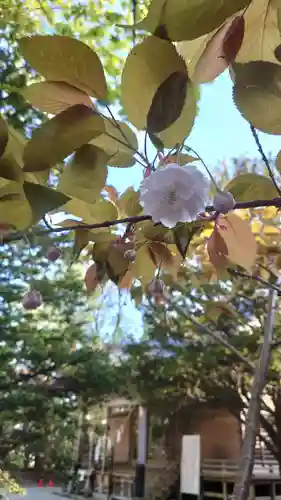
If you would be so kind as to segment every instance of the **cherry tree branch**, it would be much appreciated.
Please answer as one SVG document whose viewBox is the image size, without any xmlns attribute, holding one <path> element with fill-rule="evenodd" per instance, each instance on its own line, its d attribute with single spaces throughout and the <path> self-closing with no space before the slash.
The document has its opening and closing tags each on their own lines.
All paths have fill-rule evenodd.
<svg viewBox="0 0 281 500">
<path fill-rule="evenodd" d="M 250 484 L 254 463 L 254 454 L 260 416 L 261 398 L 261 394 L 267 382 L 267 375 L 271 354 L 271 347 L 273 335 L 275 308 L 277 293 L 273 290 L 269 290 L 268 309 L 264 327 L 264 341 L 261 350 L 260 358 L 255 369 L 250 402 L 246 420 L 245 433 L 238 470 L 237 477 L 234 488 L 233 495 L 233 500 L 247 500 L 249 496 Z"/>
<path fill-rule="evenodd" d="M 277 286 L 265 280 L 258 276 L 254 276 L 244 272 L 233 269 L 228 269 L 228 272 L 234 276 L 241 277 L 253 280 L 270 289 L 275 291 L 279 297 L 280 295 L 281 297 L 281 289 Z"/>
<path fill-rule="evenodd" d="M 81 224 L 72 225 L 65 227 L 53 227 L 49 229 L 42 229 L 40 228 L 29 232 L 28 234 L 32 236 L 40 236 L 53 233 L 60 233 L 72 231 L 79 229 L 89 229 L 89 230 L 105 228 L 127 223 L 134 224 L 144 221 L 151 220 L 151 216 L 147 215 L 140 215 L 138 216 L 132 216 L 119 219 L 108 220 L 100 223 L 88 224 L 81 223 Z M 244 202 L 237 202 L 233 210 L 256 208 L 260 208 L 274 206 L 272 207 L 281 208 L 281 197 L 277 197 L 272 199 L 263 199 Z M 26 233 L 21 231 L 14 231 L 4 236 L 0 237 L 0 243 L 6 243 L 22 239 Z M 215 212 L 213 205 L 209 205 L 205 207 L 205 212 L 208 213 Z M 203 219 L 198 218 L 198 222 Z"/>
</svg>

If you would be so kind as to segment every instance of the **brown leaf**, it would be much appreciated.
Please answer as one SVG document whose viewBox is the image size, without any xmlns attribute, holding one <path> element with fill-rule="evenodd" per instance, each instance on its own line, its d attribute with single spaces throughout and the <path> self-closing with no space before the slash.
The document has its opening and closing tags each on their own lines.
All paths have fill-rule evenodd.
<svg viewBox="0 0 281 500">
<path fill-rule="evenodd" d="M 236 16 L 233 20 L 225 36 L 223 43 L 223 50 L 224 56 L 230 64 L 236 57 L 241 47 L 243 41 L 245 30 L 245 21 L 243 16 Z"/>
<path fill-rule="evenodd" d="M 134 279 L 134 277 L 133 273 L 129 270 L 128 270 L 120 282 L 119 287 L 120 289 L 129 290 L 130 290 Z"/>
<path fill-rule="evenodd" d="M 114 187 L 110 185 L 105 185 L 103 189 L 107 194 L 109 198 L 112 202 L 115 202 L 118 198 L 118 193 L 115 187 Z"/>
<path fill-rule="evenodd" d="M 207 242 L 207 251 L 211 262 L 215 268 L 218 274 L 225 271 L 227 267 L 228 261 L 227 254 L 228 256 L 228 250 L 226 244 L 217 229 L 217 227 L 215 227 L 213 232 Z"/>
<path fill-rule="evenodd" d="M 166 129 L 178 119 L 184 107 L 189 79 L 187 72 L 181 71 L 176 71 L 169 76 L 158 88 L 153 98 L 147 117 L 147 129 L 149 134 L 158 133 Z"/>
<path fill-rule="evenodd" d="M 192 78 L 195 81 L 199 83 L 206 83 L 213 80 L 226 69 L 235 58 L 242 44 L 244 33 L 244 20 L 243 16 L 239 16 L 227 22 L 217 31 L 208 43 L 195 68 Z"/>
<path fill-rule="evenodd" d="M 93 264 L 88 267 L 88 268 L 85 275 L 84 280 L 86 286 L 87 294 L 89 294 L 94 291 L 99 283 L 99 281 L 97 277 L 97 268 L 96 264 Z"/>
</svg>

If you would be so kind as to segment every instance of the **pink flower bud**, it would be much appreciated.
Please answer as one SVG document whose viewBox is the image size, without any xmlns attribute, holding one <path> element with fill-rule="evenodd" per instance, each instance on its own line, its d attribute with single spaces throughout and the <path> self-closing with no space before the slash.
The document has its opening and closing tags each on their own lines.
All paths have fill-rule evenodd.
<svg viewBox="0 0 281 500">
<path fill-rule="evenodd" d="M 51 246 L 48 250 L 46 255 L 47 259 L 51 261 L 51 262 L 55 262 L 61 255 L 62 252 L 61 252 L 60 248 L 59 248 L 55 246 Z"/>
<path fill-rule="evenodd" d="M 27 310 L 32 310 L 36 309 L 41 306 L 43 302 L 42 297 L 40 292 L 36 290 L 31 290 L 25 294 L 22 300 L 22 306 Z"/>
<path fill-rule="evenodd" d="M 129 260 L 130 262 L 134 262 L 136 259 L 136 251 L 133 249 L 129 249 L 125 251 L 124 254 L 125 259 Z"/>
<path fill-rule="evenodd" d="M 225 214 L 232 210 L 233 210 L 234 207 L 236 203 L 234 198 L 232 194 L 230 192 L 226 192 L 218 191 L 214 199 L 213 205 L 215 210 L 215 211 L 220 213 Z"/>
<path fill-rule="evenodd" d="M 165 290 L 165 285 L 163 281 L 159 279 L 155 278 L 153 279 L 152 279 L 148 285 L 148 286 L 147 290 L 150 295 L 155 298 L 162 298 Z"/>
<path fill-rule="evenodd" d="M 151 173 L 151 169 L 150 168 L 146 168 L 144 174 L 144 178 L 145 178 L 149 177 Z"/>
</svg>

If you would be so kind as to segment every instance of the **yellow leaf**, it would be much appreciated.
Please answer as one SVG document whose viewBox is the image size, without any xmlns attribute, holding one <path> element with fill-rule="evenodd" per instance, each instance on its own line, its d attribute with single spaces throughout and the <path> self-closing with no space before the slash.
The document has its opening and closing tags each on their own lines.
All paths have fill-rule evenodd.
<svg viewBox="0 0 281 500">
<path fill-rule="evenodd" d="M 129 187 L 116 202 L 121 214 L 125 216 L 134 216 L 138 215 L 142 211 L 142 207 L 139 203 L 139 192 L 134 191 L 134 189 L 130 187 Z"/>
<path fill-rule="evenodd" d="M 107 90 L 103 68 L 98 56 L 91 48 L 80 41 L 66 36 L 53 35 L 49 36 L 35 35 L 36 36 L 22 38 L 19 43 L 20 51 L 23 56 L 32 67 L 45 78 L 50 81 L 59 82 L 64 82 L 80 90 L 101 100 L 107 99 Z"/>
<path fill-rule="evenodd" d="M 207 301 L 205 304 L 204 308 L 206 316 L 210 319 L 214 321 L 217 321 L 222 314 L 228 316 L 235 318 L 239 317 L 236 311 L 233 306 L 223 301 Z"/>
<path fill-rule="evenodd" d="M 17 182 L 11 182 L 6 185 L 1 187 L 0 192 L 0 225 L 7 225 L 12 227 L 18 230 L 26 230 L 32 223 L 33 216 L 31 206 L 27 200 L 21 183 Z"/>
<path fill-rule="evenodd" d="M 144 289 L 154 276 L 156 268 L 151 258 L 148 247 L 148 244 L 144 244 L 137 250 L 136 254 L 136 258 L 135 262 L 131 265 L 130 269 L 135 277 L 140 280 L 143 288 Z"/>
<path fill-rule="evenodd" d="M 109 158 L 107 164 L 110 166 L 126 167 L 131 166 L 135 163 L 133 156 L 136 151 L 138 151 L 138 141 L 135 134 L 127 124 L 120 122 L 114 123 L 113 120 L 105 119 L 104 122 L 105 128 L 105 132 L 90 142 L 103 150 L 108 154 Z"/>
<path fill-rule="evenodd" d="M 245 21 L 245 34 L 242 45 L 236 58 L 236 62 L 243 63 L 251 61 L 268 61 L 278 63 L 274 55 L 274 51 L 281 42 L 281 37 L 278 29 L 277 18 L 277 0 L 252 0 L 244 15 Z"/>
<path fill-rule="evenodd" d="M 75 229 L 75 234 L 73 252 L 73 258 L 76 260 L 79 256 L 84 248 L 89 244 L 90 239 L 89 235 L 89 231 L 86 229 L 77 229 L 76 231 Z"/>
<path fill-rule="evenodd" d="M 147 38 L 139 44 L 133 48 L 126 61 L 122 76 L 122 96 L 124 107 L 129 119 L 133 125 L 140 129 L 145 129 L 147 122 L 147 116 L 158 89 L 173 73 L 186 73 L 186 66 L 183 60 L 178 54 L 174 46 L 169 42 L 152 36 Z M 187 136 L 193 125 L 196 114 L 196 96 L 194 88 L 189 80 L 186 90 L 186 95 L 182 111 L 179 117 L 171 126 L 159 134 L 159 137 L 166 147 L 174 146 L 176 142 L 180 142 L 186 136 Z M 165 104 L 165 108 L 168 114 L 170 104 L 168 95 Z"/>
<path fill-rule="evenodd" d="M 233 96 L 235 103 L 243 117 L 251 123 L 256 128 L 264 132 L 271 134 L 281 134 L 281 67 L 270 62 L 258 61 L 242 64 L 234 63 L 233 68 L 235 79 L 235 83 Z"/>
<path fill-rule="evenodd" d="M 113 203 L 108 200 L 101 199 L 91 204 L 78 199 L 72 199 L 63 206 L 62 209 L 64 212 L 72 214 L 73 216 L 81 218 L 83 222 L 87 224 L 100 223 L 117 219 L 118 217 L 118 211 L 116 207 Z"/>
<path fill-rule="evenodd" d="M 220 216 L 217 223 L 217 230 L 226 245 L 228 253 L 227 257 L 231 262 L 244 268 L 250 272 L 256 261 L 257 251 L 257 246 L 255 238 L 251 231 L 249 223 L 239 217 L 233 213 L 229 213 L 224 217 Z"/>
<path fill-rule="evenodd" d="M 119 287 L 122 291 L 122 289 L 126 290 L 130 290 L 134 279 L 134 275 L 132 274 L 131 270 L 128 270 L 120 282 Z"/>
<path fill-rule="evenodd" d="M 198 62 L 203 54 L 209 42 L 218 30 L 215 30 L 208 34 L 209 35 L 204 35 L 193 40 L 179 42 L 175 45 L 178 52 L 183 58 L 185 62 L 188 69 L 188 73 L 192 81 L 194 76 L 194 72 Z"/>
<path fill-rule="evenodd" d="M 87 294 L 89 294 L 94 291 L 99 283 L 99 281 L 97 275 L 97 268 L 96 264 L 91 264 L 88 268 L 85 275 L 84 280 L 86 288 Z"/>
<path fill-rule="evenodd" d="M 74 87 L 63 82 L 40 82 L 32 84 L 23 90 L 22 94 L 25 99 L 31 103 L 33 107 L 40 109 L 40 110 L 54 115 L 76 104 L 81 104 L 92 108 L 93 106 L 91 100 L 87 94 Z"/>
<path fill-rule="evenodd" d="M 258 199 L 274 198 L 279 195 L 272 181 L 267 177 L 261 175 L 250 173 L 241 174 L 231 180 L 225 187 L 225 191 L 231 192 L 237 201 L 250 201 Z"/>
<path fill-rule="evenodd" d="M 220 234 L 216 225 L 210 237 L 208 238 L 206 246 L 210 261 L 214 267 L 216 271 L 217 275 L 223 274 L 226 270 L 228 262 L 228 249 L 226 244 L 224 240 Z"/>
<path fill-rule="evenodd" d="M 104 129 L 104 123 L 102 118 L 89 107 L 78 104 L 65 110 L 44 124 L 39 129 L 35 130 L 24 151 L 24 170 L 33 172 L 47 169 L 64 159 L 77 149 L 102 133 Z"/>
<path fill-rule="evenodd" d="M 0 159 L 4 153 L 5 150 L 8 142 L 8 129 L 5 121 L 0 115 Z"/>
<path fill-rule="evenodd" d="M 151 221 L 144 221 L 137 224 L 136 237 L 137 241 L 142 241 L 146 240 L 157 241 L 165 243 L 173 243 L 174 239 L 173 238 L 173 233 L 167 228 L 161 225 L 156 225 Z"/>
<path fill-rule="evenodd" d="M 71 162 L 66 165 L 60 178 L 58 185 L 58 190 L 68 195 L 82 200 L 88 203 L 93 203 L 96 199 L 100 198 L 100 194 L 106 182 L 107 174 L 107 169 L 106 164 L 108 156 L 104 151 L 90 144 L 86 144 L 77 150 Z"/>
<path fill-rule="evenodd" d="M 195 157 L 191 155 L 181 153 L 178 155 L 170 155 L 166 157 L 165 158 L 165 162 L 164 160 L 163 166 L 167 165 L 166 164 L 175 162 L 182 166 L 195 161 L 199 161 L 198 158 Z"/>
</svg>

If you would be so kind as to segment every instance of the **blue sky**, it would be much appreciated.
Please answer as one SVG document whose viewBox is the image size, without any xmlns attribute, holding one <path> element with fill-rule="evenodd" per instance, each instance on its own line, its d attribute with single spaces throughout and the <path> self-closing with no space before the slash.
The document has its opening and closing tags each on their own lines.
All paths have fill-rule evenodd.
<svg viewBox="0 0 281 500">
<path fill-rule="evenodd" d="M 214 83 L 206 84 L 201 87 L 200 111 L 191 134 L 188 139 L 188 144 L 196 150 L 200 154 L 211 169 L 217 166 L 220 161 L 226 161 L 236 157 L 246 156 L 252 159 L 259 158 L 259 154 L 257 148 L 250 131 L 248 123 L 241 117 L 232 100 L 232 83 L 226 70 Z M 137 189 L 142 178 L 142 169 L 139 165 L 128 169 L 117 169 L 111 168 L 107 183 L 115 185 L 118 190 L 122 191 L 130 185 L 134 185 Z M 261 133 L 259 135 L 265 152 L 276 155 L 281 148 L 281 138 L 278 136 L 274 136 Z"/>
</svg>

